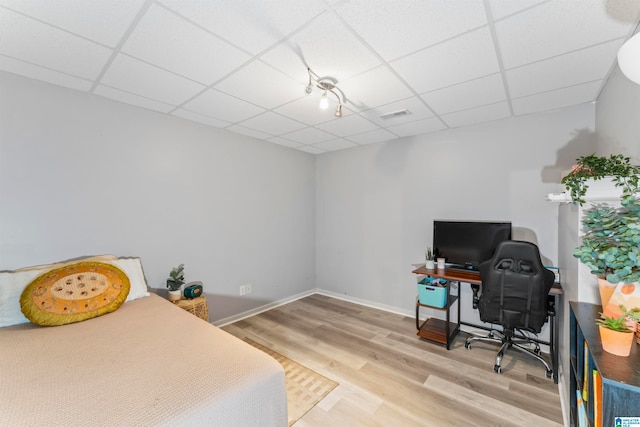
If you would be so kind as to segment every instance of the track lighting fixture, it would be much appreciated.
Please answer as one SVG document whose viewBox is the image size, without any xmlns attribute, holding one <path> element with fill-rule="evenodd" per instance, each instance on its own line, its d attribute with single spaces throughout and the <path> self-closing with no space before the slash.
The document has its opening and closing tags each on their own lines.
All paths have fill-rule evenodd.
<svg viewBox="0 0 640 427">
<path fill-rule="evenodd" d="M 308 69 L 309 81 L 307 86 L 305 88 L 305 93 L 308 95 L 312 94 L 314 86 L 324 91 L 323 92 L 320 102 L 319 107 L 324 110 L 328 108 L 329 104 L 326 94 L 330 93 L 336 97 L 337 101 L 337 107 L 334 115 L 338 118 L 342 117 L 342 105 L 346 103 L 346 98 L 341 90 L 337 86 L 338 81 L 333 77 L 328 76 L 324 77 L 320 77 L 309 68 Z"/>
</svg>

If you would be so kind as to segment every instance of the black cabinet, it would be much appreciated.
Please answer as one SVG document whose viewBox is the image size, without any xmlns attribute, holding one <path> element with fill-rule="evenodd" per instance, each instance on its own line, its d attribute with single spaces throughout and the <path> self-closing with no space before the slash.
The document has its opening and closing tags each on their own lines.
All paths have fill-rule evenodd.
<svg viewBox="0 0 640 427">
<path fill-rule="evenodd" d="M 610 427 L 630 425 L 628 418 L 640 418 L 640 346 L 634 343 L 629 357 L 617 356 L 606 352 L 602 349 L 598 327 L 595 322 L 602 310 L 601 306 L 587 303 L 570 302 L 571 311 L 570 320 L 570 406 L 571 426 Z"/>
</svg>

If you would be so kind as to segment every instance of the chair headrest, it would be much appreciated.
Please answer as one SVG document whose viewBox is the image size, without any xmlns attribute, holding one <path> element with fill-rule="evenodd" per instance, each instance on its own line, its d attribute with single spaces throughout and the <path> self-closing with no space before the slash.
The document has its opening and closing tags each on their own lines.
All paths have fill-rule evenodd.
<svg viewBox="0 0 640 427">
<path fill-rule="evenodd" d="M 497 270 L 517 272 L 521 274 L 534 275 L 541 271 L 544 267 L 541 262 L 538 248 L 535 244 L 528 242 L 511 240 L 500 243 L 495 252 L 494 256 L 490 261 L 493 269 Z"/>
</svg>

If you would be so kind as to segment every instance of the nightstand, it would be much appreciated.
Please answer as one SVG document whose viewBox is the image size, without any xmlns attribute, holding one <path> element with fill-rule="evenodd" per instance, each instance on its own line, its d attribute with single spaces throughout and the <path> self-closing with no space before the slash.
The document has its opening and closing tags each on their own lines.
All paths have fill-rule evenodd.
<svg viewBox="0 0 640 427">
<path fill-rule="evenodd" d="M 175 305 L 193 314 L 203 320 L 209 323 L 207 299 L 203 296 L 192 299 L 182 299 L 174 302 Z"/>
</svg>

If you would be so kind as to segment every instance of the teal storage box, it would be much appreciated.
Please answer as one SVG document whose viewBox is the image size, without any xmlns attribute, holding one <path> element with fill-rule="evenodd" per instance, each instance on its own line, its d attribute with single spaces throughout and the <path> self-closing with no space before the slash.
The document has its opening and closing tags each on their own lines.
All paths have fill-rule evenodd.
<svg viewBox="0 0 640 427">
<path fill-rule="evenodd" d="M 444 308 L 446 305 L 447 295 L 446 280 L 427 278 L 423 278 L 418 284 L 418 295 L 420 304 L 432 306 L 438 308 Z"/>
</svg>

